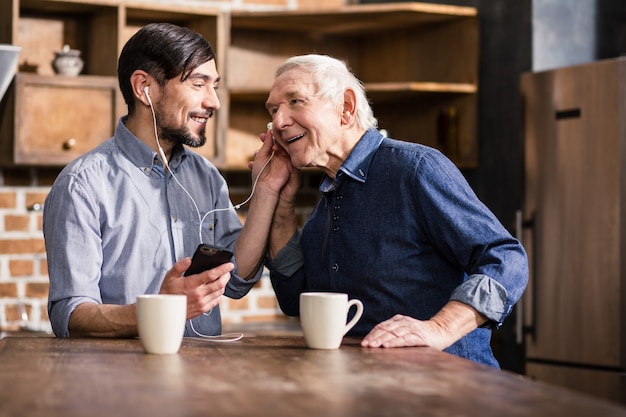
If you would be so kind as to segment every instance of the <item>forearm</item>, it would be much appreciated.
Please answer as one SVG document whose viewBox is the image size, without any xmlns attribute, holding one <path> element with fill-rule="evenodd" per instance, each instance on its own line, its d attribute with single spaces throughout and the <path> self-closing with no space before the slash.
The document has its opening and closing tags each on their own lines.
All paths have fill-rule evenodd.
<svg viewBox="0 0 626 417">
<path fill-rule="evenodd" d="M 269 243 L 269 255 L 271 259 L 274 259 L 281 249 L 286 245 L 296 232 L 297 228 L 297 221 L 293 204 L 283 203 L 285 204 L 279 204 L 274 215 L 271 227 Z"/>
<path fill-rule="evenodd" d="M 240 233 L 235 245 L 235 258 L 237 263 L 238 273 L 242 278 L 247 279 L 253 278 L 263 262 L 267 246 L 268 237 L 278 199 L 276 194 L 264 189 L 258 189 L 251 201 L 250 206 L 244 226 Z"/>
<path fill-rule="evenodd" d="M 70 317 L 69 322 L 69 329 L 70 337 L 134 337 L 138 335 L 136 313 L 136 304 L 126 305 L 96 304 L 92 303 L 84 303 L 77 306 Z"/>
<path fill-rule="evenodd" d="M 473 308 L 466 304 L 456 301 L 449 301 L 430 321 L 434 322 L 439 327 L 440 333 L 445 340 L 444 345 L 446 347 L 451 345 L 473 330 L 485 323 L 488 319 Z"/>
</svg>

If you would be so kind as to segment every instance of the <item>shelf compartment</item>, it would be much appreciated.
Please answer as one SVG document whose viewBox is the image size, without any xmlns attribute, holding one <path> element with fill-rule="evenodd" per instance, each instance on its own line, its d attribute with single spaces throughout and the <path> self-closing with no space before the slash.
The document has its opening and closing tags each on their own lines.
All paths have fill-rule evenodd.
<svg viewBox="0 0 626 417">
<path fill-rule="evenodd" d="M 19 65 L 31 67 L 30 71 L 43 75 L 53 75 L 54 71 L 51 63 L 55 52 L 61 50 L 65 44 L 81 51 L 81 57 L 85 63 L 82 74 L 112 76 L 116 75 L 117 53 L 115 43 L 118 26 L 118 8 L 111 2 L 80 3 L 75 1 L 39 0 L 25 0 L 20 3 L 18 21 L 11 42 L 22 47 Z"/>
<path fill-rule="evenodd" d="M 15 108 L 12 129 L 15 138 L 14 142 L 3 141 L 3 154 L 4 163 L 57 166 L 66 164 L 77 157 L 92 149 L 113 135 L 118 119 L 125 111 L 117 86 L 117 79 L 113 77 L 89 76 L 68 77 L 58 76 L 43 76 L 32 74 L 18 74 L 15 80 L 15 87 L 10 96 L 14 99 Z"/>
</svg>

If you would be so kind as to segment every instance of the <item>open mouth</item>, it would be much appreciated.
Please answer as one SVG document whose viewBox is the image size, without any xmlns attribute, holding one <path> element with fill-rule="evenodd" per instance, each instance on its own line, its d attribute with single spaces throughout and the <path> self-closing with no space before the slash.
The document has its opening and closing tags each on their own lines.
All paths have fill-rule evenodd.
<svg viewBox="0 0 626 417">
<path fill-rule="evenodd" d="M 191 119 L 196 122 L 202 124 L 206 124 L 208 120 L 208 118 L 204 117 L 200 117 L 192 116 Z"/>
<path fill-rule="evenodd" d="M 206 124 L 211 117 L 212 117 L 212 113 L 202 113 L 204 114 L 199 114 L 191 115 L 189 118 L 195 122 L 202 124 Z"/>
<path fill-rule="evenodd" d="M 286 140 L 287 143 L 289 144 L 294 142 L 304 137 L 306 135 L 303 133 L 301 134 Z"/>
</svg>

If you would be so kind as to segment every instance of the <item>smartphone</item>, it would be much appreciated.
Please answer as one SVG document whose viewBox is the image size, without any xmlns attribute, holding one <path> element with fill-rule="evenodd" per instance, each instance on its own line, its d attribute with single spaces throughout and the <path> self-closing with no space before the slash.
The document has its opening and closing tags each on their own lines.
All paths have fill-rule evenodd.
<svg viewBox="0 0 626 417">
<path fill-rule="evenodd" d="M 190 266 L 184 274 L 184 276 L 197 274 L 216 267 L 225 263 L 229 262 L 233 255 L 233 253 L 227 249 L 221 247 L 204 244 L 200 244 L 196 250 L 192 258 L 192 262 Z"/>
</svg>

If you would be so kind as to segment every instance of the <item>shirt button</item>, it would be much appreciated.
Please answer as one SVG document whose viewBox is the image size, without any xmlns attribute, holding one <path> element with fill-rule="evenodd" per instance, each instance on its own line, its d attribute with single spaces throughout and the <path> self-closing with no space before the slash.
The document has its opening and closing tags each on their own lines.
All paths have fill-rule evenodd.
<svg viewBox="0 0 626 417">
<path fill-rule="evenodd" d="M 339 269 L 339 265 L 336 263 L 332 265 L 331 269 L 334 271 L 338 271 Z"/>
<path fill-rule="evenodd" d="M 333 218 L 334 222 L 335 221 L 339 220 L 339 216 L 338 215 L 334 215 Z"/>
<path fill-rule="evenodd" d="M 335 205 L 334 208 L 334 210 L 338 210 L 342 207 L 339 205 Z"/>
<path fill-rule="evenodd" d="M 339 231 L 339 227 L 337 226 L 333 228 L 333 232 L 338 232 Z"/>
</svg>

